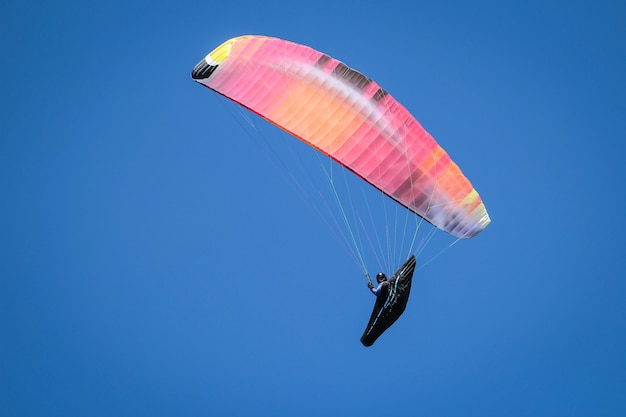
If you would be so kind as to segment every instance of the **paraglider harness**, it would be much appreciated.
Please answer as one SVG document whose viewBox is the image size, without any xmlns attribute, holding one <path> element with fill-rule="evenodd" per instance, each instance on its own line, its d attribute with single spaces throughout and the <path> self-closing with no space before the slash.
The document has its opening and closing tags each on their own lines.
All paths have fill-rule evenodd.
<svg viewBox="0 0 626 417">
<path fill-rule="evenodd" d="M 377 298 L 369 322 L 361 338 L 361 343 L 367 347 L 371 346 L 383 332 L 389 328 L 401 315 L 404 311 L 409 297 L 411 286 L 412 278 L 416 265 L 416 260 L 413 254 L 396 272 L 389 281 L 389 285 L 386 297 L 381 293 Z"/>
</svg>

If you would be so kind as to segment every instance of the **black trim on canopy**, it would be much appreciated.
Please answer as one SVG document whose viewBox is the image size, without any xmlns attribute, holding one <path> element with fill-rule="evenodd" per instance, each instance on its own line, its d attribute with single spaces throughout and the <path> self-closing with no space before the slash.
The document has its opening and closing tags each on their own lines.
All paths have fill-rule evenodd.
<svg viewBox="0 0 626 417">
<path fill-rule="evenodd" d="M 210 65 L 204 59 L 198 63 L 194 68 L 191 75 L 194 80 L 200 80 L 208 78 L 219 65 Z"/>
</svg>

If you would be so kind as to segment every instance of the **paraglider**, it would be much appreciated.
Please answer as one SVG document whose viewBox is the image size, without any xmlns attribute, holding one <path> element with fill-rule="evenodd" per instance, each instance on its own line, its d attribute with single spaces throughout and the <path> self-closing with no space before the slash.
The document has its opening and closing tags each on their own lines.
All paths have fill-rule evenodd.
<svg viewBox="0 0 626 417">
<path fill-rule="evenodd" d="M 404 312 L 410 293 L 412 279 L 416 264 L 415 256 L 412 255 L 398 270 L 389 281 L 383 273 L 376 275 L 380 285 L 373 291 L 377 297 L 370 319 L 361 338 L 361 343 L 367 347 L 372 345 L 380 335 L 392 325 L 400 316 Z M 370 284 L 370 290 L 374 286 Z"/>
<path fill-rule="evenodd" d="M 309 47 L 277 38 L 248 35 L 230 39 L 215 49 L 197 64 L 191 73 L 194 80 L 255 113 L 326 155 L 407 209 L 415 213 L 436 227 L 460 239 L 470 238 L 481 232 L 491 221 L 478 193 L 449 156 L 409 112 L 374 81 L 339 61 Z M 362 342 L 368 346 L 403 313 L 406 304 L 416 260 L 412 255 L 390 280 L 387 300 L 378 300 Z"/>
</svg>

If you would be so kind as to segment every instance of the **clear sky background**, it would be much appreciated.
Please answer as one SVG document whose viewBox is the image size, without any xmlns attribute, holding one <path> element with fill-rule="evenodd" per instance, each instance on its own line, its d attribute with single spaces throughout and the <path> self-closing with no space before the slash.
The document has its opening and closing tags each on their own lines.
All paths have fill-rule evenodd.
<svg viewBox="0 0 626 417">
<path fill-rule="evenodd" d="M 264 2 L 166 1 L 23 1 L 1 2 L 0 21 L 0 416 L 626 416 L 626 293 L 624 143 L 626 128 L 626 8 L 620 1 L 369 1 Z M 191 68 L 223 40 L 243 34 L 271 35 L 309 45 L 368 75 L 405 105 L 461 166 L 482 196 L 494 222 L 480 235 L 454 246 L 418 270 L 406 313 L 371 349 L 358 343 L 374 302 L 361 272 L 316 215 L 259 149 L 221 97 L 190 80 Z M 282 136 L 278 129 L 260 122 L 265 137 Z"/>
</svg>

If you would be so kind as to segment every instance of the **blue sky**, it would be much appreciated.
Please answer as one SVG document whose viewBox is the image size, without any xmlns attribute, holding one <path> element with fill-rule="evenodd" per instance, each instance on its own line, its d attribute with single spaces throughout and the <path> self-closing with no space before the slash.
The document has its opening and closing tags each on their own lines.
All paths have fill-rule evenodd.
<svg viewBox="0 0 626 417">
<path fill-rule="evenodd" d="M 0 416 L 259 416 L 278 415 L 443 416 L 617 416 L 626 413 L 626 285 L 623 166 L 626 99 L 626 9 L 618 1 L 340 2 L 210 2 L 206 1 L 44 2 L 24 0 L 0 5 L 1 82 L 0 152 Z M 374 303 L 359 269 L 272 162 L 263 156 L 226 101 L 191 80 L 190 71 L 201 58 L 227 38 L 244 34 L 265 34 L 307 44 L 370 76 L 406 106 L 461 166 L 483 197 L 493 221 L 481 235 L 453 246 L 417 271 L 407 312 L 372 348 L 365 348 L 358 342 Z M 279 130 L 259 121 L 263 137 L 284 137 Z"/>
</svg>

